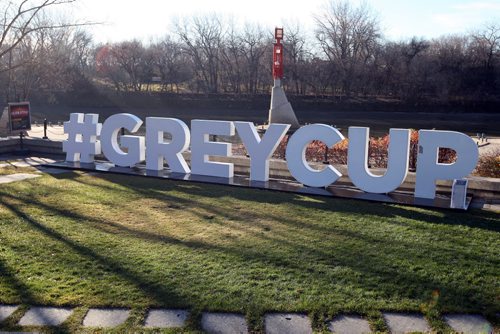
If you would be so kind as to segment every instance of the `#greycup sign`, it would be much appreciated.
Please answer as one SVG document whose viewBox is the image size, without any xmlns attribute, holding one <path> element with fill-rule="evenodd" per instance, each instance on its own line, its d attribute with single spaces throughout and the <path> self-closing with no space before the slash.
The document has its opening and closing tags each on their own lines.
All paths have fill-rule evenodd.
<svg viewBox="0 0 500 334">
<path fill-rule="evenodd" d="M 233 136 L 238 133 L 250 157 L 250 181 L 269 181 L 269 160 L 291 126 L 287 124 L 271 124 L 261 138 L 252 122 L 241 122 L 205 120 L 191 120 L 191 129 L 181 120 L 173 118 L 146 117 L 146 137 L 129 135 L 121 136 L 121 147 L 118 141 L 118 134 L 122 127 L 132 133 L 136 132 L 143 123 L 141 119 L 134 115 L 126 113 L 112 115 L 102 124 L 98 122 L 99 115 L 91 114 L 72 113 L 69 121 L 64 123 L 64 130 L 70 137 L 62 144 L 68 162 L 77 162 L 92 163 L 96 154 L 102 153 L 116 166 L 131 167 L 142 161 L 146 160 L 146 170 L 162 171 L 166 160 L 171 172 L 228 178 L 233 177 L 234 167 L 232 163 L 209 161 L 210 156 L 231 156 L 231 143 L 209 141 L 209 135 Z M 436 181 L 460 179 L 471 173 L 475 167 L 479 156 L 477 145 L 469 136 L 458 132 L 430 130 L 420 130 L 415 192 L 415 197 L 431 199 L 435 199 Z M 369 128 L 359 127 L 349 127 L 348 174 L 354 185 L 365 192 L 376 193 L 388 193 L 399 187 L 405 180 L 408 170 L 410 135 L 410 129 L 390 129 L 390 141 L 388 151 L 388 166 L 385 175 L 376 175 L 370 172 L 367 165 L 369 138 Z M 286 150 L 286 160 L 289 171 L 296 180 L 307 186 L 314 187 L 326 187 L 337 181 L 343 175 L 330 164 L 321 170 L 313 169 L 306 160 L 305 154 L 308 144 L 314 140 L 321 141 L 330 147 L 343 140 L 344 136 L 334 127 L 323 124 L 311 124 L 299 128 L 289 139 Z M 456 150 L 457 158 L 453 164 L 443 164 L 438 162 L 439 147 Z M 191 146 L 191 166 L 187 163 L 181 154 Z M 170 134 L 172 138 L 170 142 L 164 142 L 164 133 Z"/>
</svg>

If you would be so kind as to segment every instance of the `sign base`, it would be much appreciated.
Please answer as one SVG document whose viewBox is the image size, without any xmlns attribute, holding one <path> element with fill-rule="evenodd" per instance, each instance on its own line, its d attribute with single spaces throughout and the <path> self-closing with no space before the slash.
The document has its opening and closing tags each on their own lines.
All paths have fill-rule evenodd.
<svg viewBox="0 0 500 334">
<path fill-rule="evenodd" d="M 458 210 L 450 207 L 451 197 L 447 195 L 436 194 L 435 199 L 415 198 L 412 192 L 397 191 L 386 194 L 381 194 L 367 193 L 350 186 L 333 185 L 323 188 L 307 187 L 295 181 L 280 179 L 271 179 L 266 182 L 250 181 L 248 176 L 240 175 L 236 175 L 232 178 L 222 178 L 218 177 L 189 174 L 173 173 L 169 170 L 157 171 L 147 170 L 144 165 L 139 165 L 133 168 L 123 167 L 118 167 L 109 162 L 99 161 L 93 163 L 65 162 L 58 162 L 42 165 L 46 167 L 106 173 L 118 174 L 166 179 L 232 186 L 302 194 L 316 196 L 334 197 L 404 205 L 445 209 Z M 459 210 L 467 210 L 472 200 L 472 196 L 467 196 L 465 203 L 465 207 Z"/>
</svg>

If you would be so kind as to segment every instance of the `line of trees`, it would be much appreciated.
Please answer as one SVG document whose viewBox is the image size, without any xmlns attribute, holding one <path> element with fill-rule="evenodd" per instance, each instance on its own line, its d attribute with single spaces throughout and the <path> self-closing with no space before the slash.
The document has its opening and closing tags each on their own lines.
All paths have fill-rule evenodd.
<svg viewBox="0 0 500 334">
<path fill-rule="evenodd" d="M 0 84 L 6 100 L 29 98 L 33 91 L 50 97 L 52 92 L 89 90 L 98 87 L 123 92 L 159 91 L 173 93 L 192 92 L 197 93 L 266 94 L 270 91 L 273 35 L 271 30 L 255 24 L 239 25 L 232 20 L 213 15 L 186 18 L 173 22 L 171 32 L 163 39 L 148 43 L 135 40 L 96 45 L 82 27 L 72 24 L 55 24 L 47 15 L 42 15 L 47 7 L 70 4 L 73 0 L 25 0 L 16 2 L 10 0 L 0 12 L 4 14 L 0 29 Z M 330 0 L 322 11 L 315 17 L 316 27 L 312 38 L 296 23 L 285 26 L 285 87 L 289 94 L 332 96 L 339 98 L 375 96 L 414 101 L 434 99 L 438 101 L 496 99 L 500 94 L 500 24 L 494 22 L 468 34 L 447 36 L 430 40 L 415 37 L 408 40 L 392 41 L 383 39 L 379 21 L 366 5 L 356 6 L 345 0 Z"/>
<path fill-rule="evenodd" d="M 76 23 L 53 19 L 51 10 L 71 5 L 77 0 L 19 0 L 0 2 L 0 85 L 3 99 L 7 101 L 28 99 L 34 91 L 50 97 L 51 92 L 67 90 L 88 77 L 93 60 L 91 59 L 92 37 L 81 28 L 88 23 Z"/>
</svg>

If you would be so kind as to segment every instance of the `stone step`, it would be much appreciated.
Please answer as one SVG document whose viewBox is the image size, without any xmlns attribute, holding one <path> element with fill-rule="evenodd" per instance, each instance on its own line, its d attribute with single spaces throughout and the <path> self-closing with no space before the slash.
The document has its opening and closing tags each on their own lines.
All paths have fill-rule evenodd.
<svg viewBox="0 0 500 334">
<path fill-rule="evenodd" d="M 419 314 L 397 313 L 383 313 L 384 319 L 389 329 L 390 333 L 395 334 L 400 334 L 414 332 L 430 333 L 431 329 L 427 321 L 424 316 Z"/>
<path fill-rule="evenodd" d="M 349 315 L 338 315 L 333 320 L 328 323 L 328 328 L 330 332 L 338 334 L 357 334 L 372 333 L 371 329 L 367 320 L 359 316 Z"/>
<path fill-rule="evenodd" d="M 493 333 L 493 329 L 491 324 L 483 317 L 479 315 L 461 314 L 451 314 L 449 315 L 444 315 L 443 317 L 445 321 L 454 331 L 465 334 L 488 334 Z"/>
<path fill-rule="evenodd" d="M 271 313 L 265 315 L 265 330 L 266 334 L 312 334 L 312 328 L 311 323 L 309 319 L 306 315 L 301 314 L 287 313 Z"/>
<path fill-rule="evenodd" d="M 72 314 L 73 310 L 69 308 L 55 307 L 31 307 L 23 316 L 19 321 L 19 326 L 59 326 Z"/>
<path fill-rule="evenodd" d="M 169 328 L 184 327 L 187 319 L 189 315 L 189 311 L 183 310 L 154 309 L 149 311 L 144 324 L 145 328 Z"/>
<path fill-rule="evenodd" d="M 4 321 L 7 318 L 18 309 L 19 306 L 17 305 L 0 305 L 0 322 Z"/>
<path fill-rule="evenodd" d="M 116 327 L 123 324 L 128 318 L 130 314 L 130 310 L 126 309 L 118 308 L 91 308 L 84 317 L 83 324 L 84 327 L 94 327 L 107 328 Z"/>
<path fill-rule="evenodd" d="M 201 322 L 202 329 L 206 332 L 210 334 L 248 334 L 248 329 L 247 324 L 244 316 L 239 314 L 229 313 L 215 313 L 203 312 Z"/>
</svg>

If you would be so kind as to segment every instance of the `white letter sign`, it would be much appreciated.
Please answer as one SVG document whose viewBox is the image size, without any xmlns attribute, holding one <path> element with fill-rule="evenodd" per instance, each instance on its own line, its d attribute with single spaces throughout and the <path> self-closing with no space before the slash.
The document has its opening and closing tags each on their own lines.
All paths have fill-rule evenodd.
<svg viewBox="0 0 500 334">
<path fill-rule="evenodd" d="M 234 165 L 231 163 L 226 163 L 209 161 L 209 155 L 230 157 L 232 155 L 231 148 L 231 143 L 227 143 L 213 142 L 209 141 L 209 134 L 232 136 L 235 132 L 234 122 L 226 121 L 192 120 L 191 123 L 191 164 L 192 174 L 229 178 L 233 177 L 234 171 Z"/>
<path fill-rule="evenodd" d="M 70 120 L 63 124 L 64 133 L 68 135 L 68 139 L 62 142 L 63 152 L 66 152 L 66 161 L 72 162 L 93 163 L 94 161 L 94 156 L 101 153 L 101 145 L 97 138 L 100 135 L 102 124 L 98 122 L 99 114 L 70 113 Z"/>
<path fill-rule="evenodd" d="M 291 136 L 286 149 L 286 158 L 289 170 L 293 177 L 305 185 L 315 187 L 324 187 L 329 185 L 341 177 L 341 173 L 336 170 L 333 166 L 329 165 L 321 171 L 311 168 L 307 162 L 305 155 L 308 144 L 313 140 L 317 140 L 321 141 L 329 147 L 343 140 L 344 136 L 336 129 L 330 126 L 322 124 L 311 124 L 300 128 Z"/>
<path fill-rule="evenodd" d="M 460 179 L 471 173 L 474 169 L 477 163 L 479 156 L 479 151 L 473 139 L 466 135 L 458 132 L 430 130 L 419 130 L 419 150 L 417 160 L 417 171 L 415 189 L 415 197 L 433 199 L 435 196 L 435 184 L 436 180 L 449 180 Z M 453 149 L 456 153 L 457 157 L 455 162 L 450 164 L 438 163 L 439 148 L 446 148 Z"/>
<path fill-rule="evenodd" d="M 374 193 L 387 193 L 392 191 L 399 187 L 404 181 L 407 175 L 409 159 L 410 130 L 406 129 L 390 129 L 390 137 L 388 152 L 388 160 L 387 169 L 384 175 L 375 175 L 369 171 L 367 166 L 369 142 L 369 128 L 363 127 L 349 127 L 348 167 L 348 175 L 354 185 L 364 191 Z"/>
<path fill-rule="evenodd" d="M 147 147 L 146 162 L 146 169 L 159 171 L 163 169 L 163 163 L 165 158 L 172 172 L 179 173 L 190 173 L 190 169 L 181 153 L 186 151 L 189 146 L 190 140 L 190 131 L 186 124 L 178 119 L 170 118 L 148 117 L 146 120 L 146 143 Z M 170 143 L 164 143 L 164 133 L 170 133 L 172 138 Z"/>
<path fill-rule="evenodd" d="M 290 127 L 288 124 L 270 124 L 262 139 L 259 136 L 253 123 L 249 122 L 235 122 L 236 129 L 250 157 L 250 179 L 253 181 L 260 181 L 265 182 L 269 180 L 269 160 Z"/>
<path fill-rule="evenodd" d="M 69 136 L 62 144 L 67 163 L 94 163 L 94 155 L 101 153 L 116 166 L 131 167 L 146 159 L 146 175 L 160 177 L 268 188 L 276 187 L 280 182 L 269 182 L 270 159 L 291 127 L 287 124 L 271 123 L 261 138 L 254 123 L 246 122 L 191 120 L 191 131 L 183 121 L 174 118 L 146 117 L 146 137 L 122 135 L 118 144 L 119 132 L 123 127 L 132 133 L 137 132 L 142 124 L 142 120 L 132 114 L 124 113 L 112 115 L 102 124 L 98 123 L 98 114 L 71 113 L 69 121 L 64 122 L 64 132 Z M 419 134 L 415 192 L 414 197 L 436 200 L 430 202 L 422 201 L 423 205 L 442 206 L 447 201 L 440 197 L 436 199 L 436 180 L 461 180 L 473 171 L 479 158 L 479 150 L 474 140 L 466 134 L 450 131 L 420 130 Z M 369 193 L 387 194 L 397 189 L 404 182 L 408 172 L 411 129 L 390 129 L 386 172 L 375 174 L 368 169 L 369 149 L 369 127 L 349 127 L 349 142 L 347 154 L 347 168 L 350 179 L 357 188 Z M 298 129 L 291 135 L 286 146 L 285 157 L 289 172 L 299 182 L 308 187 L 326 187 L 338 180 L 343 175 L 329 163 L 323 168 L 314 168 L 306 161 L 306 151 L 310 142 L 319 141 L 330 147 L 346 138 L 334 127 L 323 124 L 309 124 Z M 211 156 L 232 157 L 232 143 L 226 142 L 210 141 L 210 135 L 221 136 L 234 136 L 236 130 L 250 158 L 250 178 L 243 175 L 234 178 L 234 166 L 231 159 L 210 159 Z M 438 163 L 440 147 L 456 151 L 456 160 L 452 163 Z M 314 190 L 301 188 L 301 192 L 336 195 L 333 189 Z M 191 146 L 191 167 L 185 160 L 183 154 Z M 470 201 L 460 205 L 465 208 L 471 200 L 463 189 L 461 198 Z M 228 179 L 224 180 L 192 177 L 195 175 Z M 408 196 L 402 193 L 389 196 L 392 203 L 396 197 Z M 163 171 L 165 160 L 169 167 L 169 171 L 158 173 L 150 171 Z M 171 141 L 164 141 L 165 132 L 171 135 Z M 370 198 L 389 198 L 379 194 Z M 118 168 L 115 172 L 127 172 Z M 171 176 L 170 173 L 185 174 Z M 407 204 L 407 199 L 399 202 Z M 297 189 L 303 186 L 295 185 Z"/>
<path fill-rule="evenodd" d="M 133 133 L 137 131 L 142 124 L 142 121 L 137 116 L 126 113 L 111 115 L 103 124 L 101 132 L 101 142 L 102 150 L 106 157 L 113 163 L 118 166 L 132 166 L 144 160 L 145 156 L 145 150 L 144 137 L 138 136 L 131 136 L 127 135 L 121 136 L 121 143 L 123 147 L 128 148 L 128 153 L 122 151 L 118 142 L 118 134 L 121 128 L 124 128 Z"/>
</svg>

